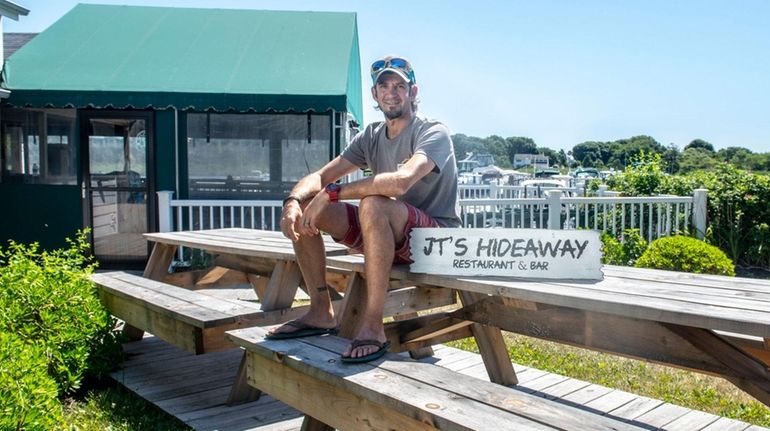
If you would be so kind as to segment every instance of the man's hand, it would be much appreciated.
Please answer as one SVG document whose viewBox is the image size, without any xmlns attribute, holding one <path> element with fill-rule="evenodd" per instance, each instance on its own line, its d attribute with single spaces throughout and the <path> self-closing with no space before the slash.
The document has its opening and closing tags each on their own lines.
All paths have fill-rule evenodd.
<svg viewBox="0 0 770 431">
<path fill-rule="evenodd" d="M 280 222 L 281 230 L 285 237 L 293 241 L 297 241 L 300 235 L 298 231 L 302 220 L 303 212 L 299 203 L 295 201 L 291 200 L 284 205 Z"/>
<path fill-rule="evenodd" d="M 319 194 L 318 192 L 305 208 L 301 220 L 299 227 L 300 234 L 305 235 L 316 235 L 320 233 L 317 225 L 320 215 L 330 203 L 329 196 L 326 192 L 322 191 Z"/>
</svg>

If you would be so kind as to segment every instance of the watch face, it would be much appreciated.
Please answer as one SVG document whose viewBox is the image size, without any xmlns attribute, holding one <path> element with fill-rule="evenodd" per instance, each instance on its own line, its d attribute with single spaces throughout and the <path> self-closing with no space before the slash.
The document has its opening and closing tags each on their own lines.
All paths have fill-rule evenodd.
<svg viewBox="0 0 770 431">
<path fill-rule="evenodd" d="M 337 202 L 338 200 L 338 196 L 340 188 L 340 185 L 335 183 L 329 183 L 325 188 L 326 193 L 328 194 L 331 202 Z"/>
</svg>

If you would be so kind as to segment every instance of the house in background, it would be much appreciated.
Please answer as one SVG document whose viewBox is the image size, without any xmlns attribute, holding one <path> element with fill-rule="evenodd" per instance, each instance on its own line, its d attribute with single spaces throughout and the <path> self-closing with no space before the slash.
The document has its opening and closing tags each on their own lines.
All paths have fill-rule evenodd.
<svg viewBox="0 0 770 431">
<path fill-rule="evenodd" d="M 532 167 L 535 169 L 544 169 L 550 167 L 549 161 L 549 157 L 542 154 L 514 154 L 513 168 L 515 169 Z"/>
<path fill-rule="evenodd" d="M 149 249 L 141 234 L 157 230 L 156 191 L 171 190 L 180 199 L 281 199 L 299 178 L 338 155 L 346 145 L 352 129 L 362 120 L 361 82 L 356 17 L 354 13 L 203 9 L 80 4 L 9 57 L 2 75 L 2 88 L 12 93 L 2 102 L 0 129 L 2 135 L 0 198 L 3 203 L 0 240 L 39 241 L 45 247 L 59 247 L 80 228 L 91 227 L 95 255 L 102 264 L 144 263 Z"/>
<path fill-rule="evenodd" d="M 4 66 L 4 62 L 6 55 L 4 48 L 3 21 L 6 18 L 12 19 L 18 21 L 21 16 L 27 16 L 30 11 L 16 4 L 6 0 L 0 0 L 0 58 L 3 62 L 0 66 L 0 71 Z M 7 98 L 10 93 L 7 89 L 0 88 L 0 98 Z M 15 39 L 11 46 L 17 45 Z"/>
</svg>

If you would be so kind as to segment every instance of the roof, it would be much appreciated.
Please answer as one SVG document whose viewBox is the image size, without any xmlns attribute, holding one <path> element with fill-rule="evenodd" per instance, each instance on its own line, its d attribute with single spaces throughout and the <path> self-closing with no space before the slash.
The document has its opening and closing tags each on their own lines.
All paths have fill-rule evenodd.
<svg viewBox="0 0 770 431">
<path fill-rule="evenodd" d="M 14 20 L 18 21 L 19 16 L 25 16 L 29 14 L 29 10 L 14 3 L 6 0 L 0 0 L 0 15 L 7 17 Z"/>
<path fill-rule="evenodd" d="M 4 59 L 6 59 L 23 46 L 39 33 L 3 33 L 3 51 Z"/>
<path fill-rule="evenodd" d="M 296 112 L 337 110 L 350 112 L 360 123 L 362 111 L 360 65 L 356 18 L 355 13 L 205 9 L 79 4 L 48 28 L 8 58 L 2 78 L 2 86 L 13 91 L 8 103 L 18 106 L 145 108 L 149 107 L 223 111 Z"/>
</svg>

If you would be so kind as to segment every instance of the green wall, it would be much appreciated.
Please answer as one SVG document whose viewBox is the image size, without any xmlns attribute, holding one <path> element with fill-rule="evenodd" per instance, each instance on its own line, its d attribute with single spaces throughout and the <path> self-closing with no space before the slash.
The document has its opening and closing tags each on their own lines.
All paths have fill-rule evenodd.
<svg viewBox="0 0 770 431">
<path fill-rule="evenodd" d="M 24 243 L 39 242 L 43 248 L 50 249 L 66 246 L 65 237 L 74 238 L 77 230 L 82 227 L 82 214 L 80 194 L 80 188 L 76 186 L 1 183 L 0 188 L 0 200 L 2 207 L 0 214 L 0 239 L 4 248 L 7 244 L 9 239 Z"/>
</svg>

